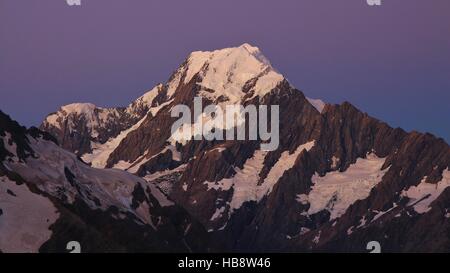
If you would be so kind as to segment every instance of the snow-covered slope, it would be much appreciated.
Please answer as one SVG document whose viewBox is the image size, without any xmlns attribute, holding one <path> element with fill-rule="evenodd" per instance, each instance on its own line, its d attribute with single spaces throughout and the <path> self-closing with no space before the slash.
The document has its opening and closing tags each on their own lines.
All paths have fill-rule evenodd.
<svg viewBox="0 0 450 273">
<path fill-rule="evenodd" d="M 191 81 L 196 74 L 201 78 L 197 83 L 201 87 L 200 94 L 214 101 L 221 96 L 231 104 L 241 102 L 247 92 L 253 93 L 247 99 L 257 96 L 261 97 L 272 90 L 278 84 L 285 78 L 275 70 L 257 47 L 252 46 L 248 44 L 244 44 L 238 47 L 222 49 L 210 52 L 206 51 L 200 51 L 191 53 L 186 62 L 176 73 L 172 81 L 169 82 L 168 96 L 173 96 L 181 79 L 185 84 Z M 246 85 L 250 90 L 245 90 Z"/>
<path fill-rule="evenodd" d="M 178 237 L 184 233 L 184 225 L 193 225 L 186 213 L 181 210 L 154 184 L 127 172 L 115 169 L 96 169 L 85 164 L 74 154 L 58 146 L 49 136 L 35 128 L 27 130 L 11 120 L 0 111 L 0 251 L 9 252 L 36 252 L 46 250 L 64 249 L 65 245 L 52 246 L 53 242 L 59 242 L 63 238 L 71 240 L 84 236 L 92 244 L 88 250 L 117 250 L 137 247 L 149 251 L 159 244 L 158 249 L 166 245 L 174 244 L 180 251 L 186 251 L 190 247 Z M 119 234 L 122 229 L 129 229 L 143 238 L 143 242 L 124 242 L 129 235 Z M 171 213 L 175 213 L 181 217 L 176 227 L 172 224 Z M 116 239 L 105 245 L 103 236 L 108 233 Z M 88 238 L 103 229 L 109 230 L 100 237 Z M 66 238 L 71 232 L 75 232 L 74 238 Z M 67 231 L 67 221 L 72 222 Z M 103 220 L 97 219 L 91 215 L 96 215 Z"/>
<path fill-rule="evenodd" d="M 54 142 L 38 138 L 27 136 L 27 140 L 33 152 L 33 156 L 21 161 L 15 151 L 3 164 L 7 169 L 18 174 L 26 181 L 31 181 L 41 191 L 72 204 L 78 198 L 82 198 L 84 202 L 93 209 L 97 209 L 106 210 L 112 206 L 119 208 L 118 217 L 124 216 L 131 212 L 144 222 L 149 218 L 149 211 L 137 211 L 132 208 L 133 196 L 134 189 L 138 186 L 148 190 L 148 193 L 160 198 L 158 202 L 165 205 L 172 204 L 165 196 L 157 192 L 154 192 L 156 188 L 150 187 L 146 181 L 127 172 L 114 169 L 94 169 L 82 162 L 73 154 L 57 146 Z M 146 207 L 150 204 L 142 204 Z"/>
<path fill-rule="evenodd" d="M 4 163 L 6 167 L 18 173 L 26 180 L 35 182 L 39 189 L 56 197 L 66 200 L 70 203 L 74 202 L 76 197 L 80 195 L 85 198 L 86 203 L 93 209 L 100 209 L 105 210 L 112 206 L 120 207 L 120 214 L 136 213 L 139 218 L 144 219 L 149 215 L 140 215 L 134 211 L 131 207 L 133 196 L 132 194 L 137 184 L 146 189 L 148 184 L 142 179 L 126 172 L 113 169 L 94 169 L 83 163 L 73 154 L 58 147 L 55 143 L 39 139 L 29 138 L 30 144 L 37 158 L 29 158 L 26 163 L 16 162 L 12 161 Z M 165 204 L 170 203 L 165 199 L 160 201 Z M 88 199 L 95 196 L 95 200 Z M 74 185 L 76 180 L 79 185 Z"/>
<path fill-rule="evenodd" d="M 433 202 L 441 195 L 444 190 L 450 187 L 450 170 L 444 170 L 442 178 L 437 184 L 426 183 L 427 177 L 424 177 L 421 181 L 417 186 L 413 186 L 408 189 L 403 191 L 401 195 L 409 199 L 408 206 L 412 206 L 416 212 L 422 214 L 427 212 L 432 209 L 431 204 Z"/>
<path fill-rule="evenodd" d="M 52 233 L 49 227 L 53 224 L 59 216 L 57 210 L 51 201 L 41 195 L 34 193 L 24 184 L 18 184 L 14 181 L 12 181 L 6 176 L 0 176 L 0 249 L 4 252 L 17 252 L 21 253 L 28 252 L 37 252 L 42 244 L 46 241 L 50 239 Z"/>
</svg>

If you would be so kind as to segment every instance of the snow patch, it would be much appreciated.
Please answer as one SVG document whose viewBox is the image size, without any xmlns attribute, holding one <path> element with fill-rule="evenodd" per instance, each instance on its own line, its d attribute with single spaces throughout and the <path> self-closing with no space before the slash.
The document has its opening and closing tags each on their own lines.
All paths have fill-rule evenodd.
<svg viewBox="0 0 450 273">
<path fill-rule="evenodd" d="M 173 102 L 173 98 L 172 100 L 167 101 L 155 107 L 150 108 L 149 110 L 153 116 L 157 116 L 155 115 L 164 107 L 168 105 Z"/>
<path fill-rule="evenodd" d="M 298 194 L 296 200 L 300 203 L 304 205 L 308 204 L 308 195 L 304 194 Z"/>
<path fill-rule="evenodd" d="M 316 244 L 318 244 L 320 240 L 321 235 L 321 231 L 319 231 L 317 235 L 313 238 L 312 242 Z"/>
<path fill-rule="evenodd" d="M 159 178 L 165 176 L 178 172 L 183 172 L 185 169 L 187 165 L 188 164 L 183 164 L 176 168 L 171 170 L 167 170 L 156 172 L 152 174 L 149 174 L 144 177 L 145 180 L 150 182 Z"/>
<path fill-rule="evenodd" d="M 446 188 L 450 186 L 450 171 L 447 169 L 443 171 L 442 180 L 435 184 L 425 182 L 428 177 L 424 177 L 420 183 L 416 186 L 412 186 L 407 190 L 402 192 L 401 196 L 409 198 L 410 200 L 408 204 L 409 206 L 413 206 L 414 209 L 417 213 L 422 214 L 428 212 L 431 208 L 431 204 Z"/>
<path fill-rule="evenodd" d="M 207 185 L 207 190 L 226 191 L 228 191 L 233 185 L 231 179 L 224 179 L 224 180 L 217 182 L 211 182 L 205 181 L 204 184 Z"/>
<path fill-rule="evenodd" d="M 288 150 L 282 153 L 279 159 L 276 163 L 271 169 L 264 182 L 262 185 L 266 187 L 269 193 L 273 187 L 283 175 L 285 172 L 293 167 L 298 156 L 305 150 L 310 151 L 315 144 L 315 141 L 311 141 L 302 145 L 301 145 L 296 149 L 294 153 L 290 154 Z"/>
<path fill-rule="evenodd" d="M 332 169 L 336 169 L 340 160 L 340 159 L 335 156 L 333 156 L 332 159 L 332 163 L 331 167 Z"/>
<path fill-rule="evenodd" d="M 377 220 L 383 216 L 384 215 L 390 212 L 398 206 L 395 202 L 392 207 L 386 211 L 374 211 L 376 214 L 371 221 L 372 222 L 376 221 Z"/>
<path fill-rule="evenodd" d="M 213 221 L 217 219 L 220 219 L 225 211 L 226 207 L 224 206 L 223 206 L 219 208 L 216 208 L 216 210 L 212 216 L 210 220 L 211 221 Z"/>
<path fill-rule="evenodd" d="M 170 200 L 158 189 L 154 183 L 150 183 L 148 184 L 152 195 L 157 199 L 159 203 L 162 207 L 172 206 L 175 204 Z"/>
<path fill-rule="evenodd" d="M 241 207 L 243 203 L 251 201 L 259 202 L 263 197 L 270 193 L 273 187 L 284 172 L 292 168 L 298 155 L 304 150 L 309 151 L 314 145 L 315 141 L 311 141 L 299 146 L 293 154 L 289 154 L 289 152 L 284 152 L 282 156 L 272 169 L 264 182 L 259 185 L 260 176 L 259 175 L 263 167 L 265 157 L 268 153 L 265 151 L 257 150 L 252 157 L 245 162 L 243 169 L 235 168 L 236 173 L 235 177 L 223 179 L 218 182 L 204 182 L 208 186 L 208 190 L 214 189 L 215 190 L 227 191 L 233 188 L 233 195 L 230 204 L 230 213 Z"/>
<path fill-rule="evenodd" d="M 151 108 L 152 104 L 154 100 L 158 95 L 159 90 L 162 88 L 162 84 L 158 84 L 152 89 L 137 99 L 127 107 L 127 112 L 131 114 L 134 114 L 134 110 L 136 106 L 146 107 Z"/>
<path fill-rule="evenodd" d="M 307 99 L 309 102 L 311 104 L 321 113 L 323 110 L 325 106 L 325 102 L 323 102 L 323 101 L 319 99 L 315 99 L 307 98 Z"/>
<path fill-rule="evenodd" d="M 370 154 L 365 158 L 358 158 L 356 162 L 349 167 L 345 172 L 336 171 L 327 173 L 323 178 L 316 174 L 312 178 L 313 185 L 308 197 L 308 201 L 310 205 L 308 212 L 310 215 L 326 209 L 331 213 L 331 220 L 339 217 L 344 214 L 348 207 L 356 201 L 364 199 L 368 197 L 372 188 L 378 184 L 388 169 L 380 170 L 386 160 L 383 158 L 379 158 L 374 154 Z"/>
<path fill-rule="evenodd" d="M 15 253 L 20 252 L 31 252 L 36 253 L 44 242 L 50 239 L 52 232 L 49 228 L 59 217 L 57 210 L 50 200 L 40 195 L 31 192 L 25 184 L 19 185 L 5 177 L 0 177 L 0 207 L 3 213 L 0 217 L 0 244 L 2 252 L 11 252 Z M 7 190 L 12 191 L 15 196 L 7 193 Z"/>
<path fill-rule="evenodd" d="M 123 131 L 116 137 L 111 139 L 104 144 L 92 143 L 93 151 L 89 154 L 85 154 L 81 157 L 86 163 L 91 163 L 92 167 L 97 168 L 105 168 L 107 164 L 107 161 L 111 153 L 118 147 L 122 140 L 126 138 L 128 134 L 140 127 L 140 126 L 147 117 L 143 117 L 140 121 L 128 129 Z M 126 166 L 125 162 L 122 162 L 118 168 Z"/>
</svg>

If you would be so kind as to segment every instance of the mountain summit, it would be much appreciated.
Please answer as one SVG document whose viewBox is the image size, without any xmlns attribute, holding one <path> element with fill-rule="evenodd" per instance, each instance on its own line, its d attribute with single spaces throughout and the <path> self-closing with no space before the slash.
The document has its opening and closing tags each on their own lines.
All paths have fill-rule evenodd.
<svg viewBox="0 0 450 273">
<path fill-rule="evenodd" d="M 261 96 L 273 89 L 284 77 L 275 71 L 268 60 L 264 56 L 259 49 L 248 44 L 244 44 L 238 47 L 222 49 L 210 52 L 204 52 L 200 51 L 191 53 L 186 62 L 180 69 L 173 80 L 177 83 L 182 77 L 185 84 L 192 80 L 194 76 L 198 75 L 201 79 L 197 84 L 201 87 L 203 92 L 208 92 L 208 90 L 214 90 L 214 97 L 225 96 L 233 103 L 240 102 L 245 95 L 243 88 L 253 83 L 254 96 L 258 95 Z M 173 88 L 168 91 L 169 96 L 176 90 Z"/>
<path fill-rule="evenodd" d="M 5 116 L 0 114 L 0 150 L 2 185 L 12 186 L 21 177 L 26 185 L 52 201 L 39 203 L 54 226 L 38 240 L 41 251 L 65 250 L 57 243 L 66 238 L 68 228 L 75 228 L 91 251 L 117 250 L 160 251 L 278 251 L 289 252 L 312 251 L 365 252 L 368 241 L 379 241 L 384 252 L 447 252 L 450 247 L 450 148 L 445 141 L 430 134 L 409 133 L 371 117 L 347 102 L 335 106 L 307 98 L 274 69 L 258 48 L 244 44 L 238 47 L 206 52 L 192 52 L 165 84 L 160 84 L 126 107 L 102 108 L 89 104 L 74 104 L 62 107 L 58 112 L 50 114 L 39 129 L 25 130 Z M 279 105 L 279 145 L 276 151 L 261 150 L 262 140 L 189 140 L 181 144 L 171 140 L 171 126 L 177 120 L 171 116 L 171 108 L 183 104 L 192 109 L 195 97 L 201 96 L 205 106 L 234 104 L 253 105 Z M 95 230 L 103 240 L 114 238 L 112 247 L 101 240 L 89 241 Z M 8 206 L 0 208 L 21 216 L 16 208 Z M 20 217 L 8 218 L 13 227 Z M 49 229 L 46 224 L 39 225 L 40 231 Z M 3 194 L 1 199 L 13 200 L 11 196 Z M 36 216 L 33 221 L 42 224 L 42 219 Z M 31 194 L 21 189 L 13 188 L 23 194 Z M 132 246 L 129 241 L 144 243 Z M 11 249 L 0 245 L 0 250 Z M 76 222 L 78 216 L 83 223 Z"/>
<path fill-rule="evenodd" d="M 101 108 L 89 103 L 77 103 L 64 106 L 58 111 L 49 115 L 40 126 L 41 129 L 53 133 L 63 147 L 81 156 L 85 155 L 85 159 L 90 162 L 95 161 L 94 166 L 105 167 L 105 152 L 98 150 L 107 148 L 111 150 L 119 143 L 130 130 L 149 113 L 153 116 L 163 107 L 174 101 L 185 102 L 184 98 L 187 94 L 181 94 L 186 90 L 185 86 L 192 85 L 188 91 L 190 96 L 194 94 L 216 104 L 243 104 L 255 98 L 262 98 L 284 82 L 286 84 L 287 80 L 273 68 L 268 60 L 257 47 L 245 43 L 240 46 L 211 51 L 200 51 L 192 52 L 173 74 L 165 84 L 159 84 L 126 107 L 108 108 Z M 326 104 L 320 100 L 306 98 L 320 113 Z M 100 163 L 95 155 L 101 155 Z"/>
</svg>

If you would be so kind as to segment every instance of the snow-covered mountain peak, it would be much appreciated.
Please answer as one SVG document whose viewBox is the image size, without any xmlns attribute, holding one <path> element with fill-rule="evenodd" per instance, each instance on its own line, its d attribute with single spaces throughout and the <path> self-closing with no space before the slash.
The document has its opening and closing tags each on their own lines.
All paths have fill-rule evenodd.
<svg viewBox="0 0 450 273">
<path fill-rule="evenodd" d="M 211 51 L 196 51 L 191 53 L 184 64 L 180 67 L 168 83 L 168 93 L 169 97 L 173 95 L 181 82 L 185 84 L 189 83 L 196 74 L 200 77 L 197 83 L 202 88 L 200 92 L 203 96 L 213 99 L 223 96 L 230 102 L 238 102 L 245 96 L 248 91 L 254 94 L 246 97 L 262 96 L 276 87 L 284 78 L 284 77 L 275 70 L 267 59 L 258 48 L 246 43 L 240 46 Z"/>
<path fill-rule="evenodd" d="M 251 44 L 245 43 L 238 48 L 246 50 L 249 54 L 253 55 L 253 57 L 260 61 L 262 63 L 272 68 L 273 69 L 270 62 L 264 55 L 258 47 L 250 45 Z"/>
<path fill-rule="evenodd" d="M 102 108 L 97 108 L 94 104 L 90 103 L 74 103 L 66 105 L 65 105 L 60 108 L 58 112 L 48 115 L 45 120 L 44 123 L 51 125 L 57 126 L 59 127 L 60 126 L 59 121 L 65 117 L 70 116 L 76 115 L 77 116 L 83 116 L 89 120 L 93 120 L 93 117 L 96 109 L 100 109 Z"/>
<path fill-rule="evenodd" d="M 270 62 L 268 62 L 267 58 L 263 55 L 260 49 L 247 43 L 245 43 L 239 46 L 221 49 L 210 51 L 194 51 L 189 55 L 188 60 L 189 65 L 192 70 L 200 70 L 204 63 L 210 60 L 213 61 L 218 59 L 222 59 L 226 58 L 230 59 L 233 58 L 236 63 L 245 64 L 245 61 L 249 61 L 248 58 L 253 58 L 260 62 L 264 65 L 270 66 Z M 235 59 L 239 57 L 243 58 L 239 61 Z"/>
<path fill-rule="evenodd" d="M 90 103 L 73 103 L 61 107 L 61 109 L 67 113 L 71 113 L 86 114 L 91 113 L 97 108 L 94 104 Z"/>
<path fill-rule="evenodd" d="M 241 45 L 240 48 L 243 48 L 250 52 L 252 54 L 258 52 L 260 52 L 259 48 L 255 46 L 249 44 L 249 43 L 245 43 Z"/>
</svg>

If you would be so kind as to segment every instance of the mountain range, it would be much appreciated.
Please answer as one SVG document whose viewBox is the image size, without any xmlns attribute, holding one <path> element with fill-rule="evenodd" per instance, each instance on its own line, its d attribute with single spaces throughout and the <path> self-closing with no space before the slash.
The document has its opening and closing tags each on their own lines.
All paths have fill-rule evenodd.
<svg viewBox="0 0 450 273">
<path fill-rule="evenodd" d="M 57 112 L 49 114 L 38 128 L 25 129 L 4 113 L 0 114 L 0 252 L 64 252 L 68 241 L 79 241 L 84 252 L 367 252 L 366 246 L 369 241 L 379 241 L 383 252 L 448 252 L 450 248 L 450 147 L 444 140 L 427 133 L 409 132 L 395 128 L 366 114 L 349 103 L 331 104 L 307 97 L 276 70 L 256 46 L 244 45 L 208 52 L 192 52 L 165 83 L 159 84 L 126 107 L 104 108 L 88 103 L 78 103 L 62 106 Z M 175 141 L 170 128 L 176 120 L 170 113 L 175 105 L 185 105 L 193 110 L 195 97 L 201 97 L 204 105 L 279 105 L 279 148 L 273 151 L 261 149 L 262 140 L 201 140 Z"/>
</svg>

